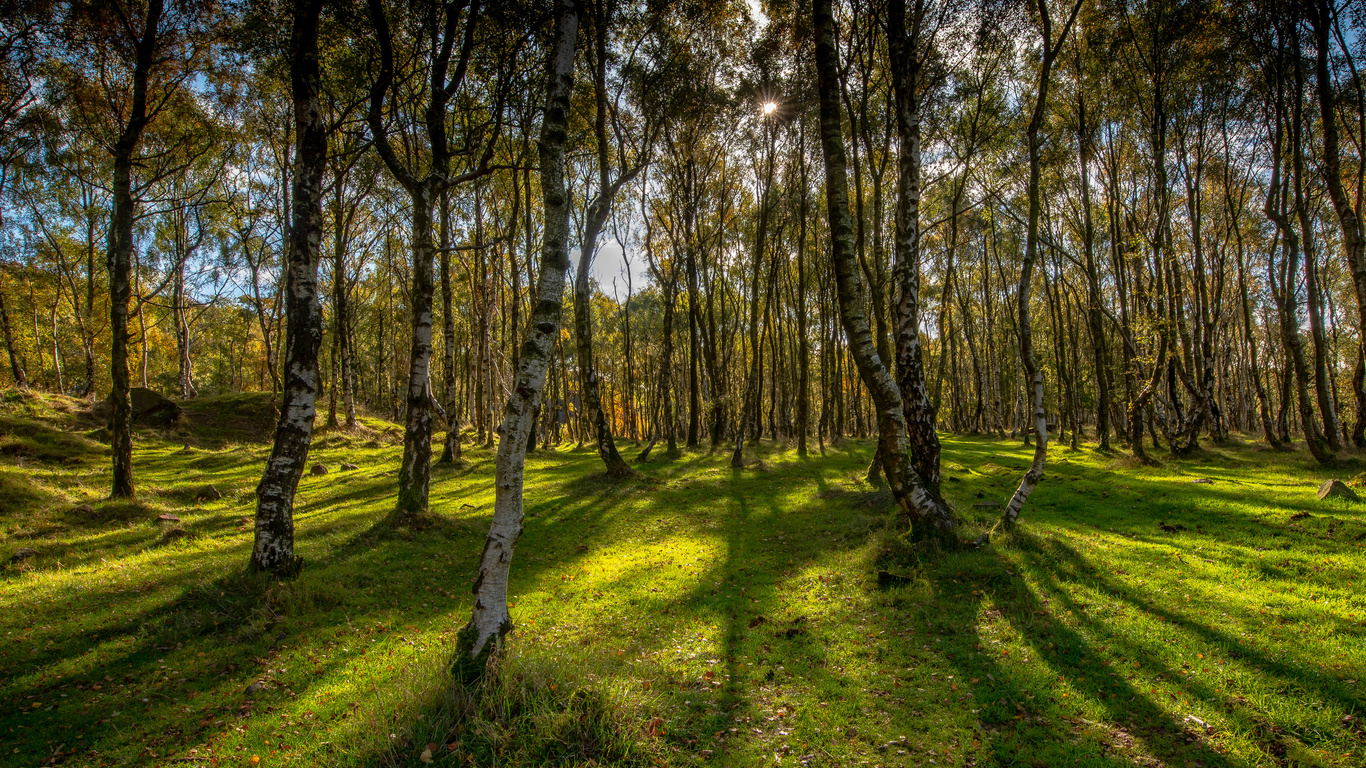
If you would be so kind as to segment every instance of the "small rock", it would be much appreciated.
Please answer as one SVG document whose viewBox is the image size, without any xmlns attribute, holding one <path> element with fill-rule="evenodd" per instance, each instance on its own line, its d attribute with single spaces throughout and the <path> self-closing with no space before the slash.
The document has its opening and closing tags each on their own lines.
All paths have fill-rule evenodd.
<svg viewBox="0 0 1366 768">
<path fill-rule="evenodd" d="M 209 484 L 198 490 L 196 494 L 196 501 L 214 501 L 222 498 L 222 493 L 211 484 Z"/>
<path fill-rule="evenodd" d="M 1360 501 L 1360 497 L 1347 484 L 1340 480 L 1336 479 L 1325 481 L 1318 489 L 1317 497 L 1320 501 L 1332 497 L 1339 497 L 1354 501 Z"/>
<path fill-rule="evenodd" d="M 183 527 L 177 525 L 168 529 L 161 537 L 161 544 L 168 544 L 179 540 L 183 538 L 191 537 L 191 533 Z"/>
<path fill-rule="evenodd" d="M 89 516 L 95 515 L 95 510 L 90 504 L 82 504 L 74 508 L 74 512 L 82 515 Z"/>
<path fill-rule="evenodd" d="M 264 680 L 257 680 L 249 685 L 244 692 L 250 694 L 254 694 L 266 687 Z"/>
<path fill-rule="evenodd" d="M 318 476 L 327 474 L 328 470 L 326 466 L 320 463 L 317 463 L 312 466 L 310 471 L 312 475 Z"/>
<path fill-rule="evenodd" d="M 1198 478 L 1191 481 L 1192 484 L 1211 484 L 1214 482 L 1208 478 Z"/>
<path fill-rule="evenodd" d="M 19 549 L 10 557 L 9 562 L 12 563 L 17 563 L 22 562 L 38 555 L 38 551 L 32 548 L 25 547 Z"/>
<path fill-rule="evenodd" d="M 177 516 L 171 513 L 163 513 L 157 516 L 158 521 L 166 523 L 180 523 L 181 519 Z"/>
<path fill-rule="evenodd" d="M 1157 524 L 1160 530 L 1167 533 L 1175 533 L 1187 530 L 1186 526 L 1179 524 L 1168 524 L 1162 521 Z"/>
<path fill-rule="evenodd" d="M 356 464 L 348 463 L 342 463 L 339 468 L 343 471 L 353 471 L 358 469 L 358 466 Z"/>
</svg>

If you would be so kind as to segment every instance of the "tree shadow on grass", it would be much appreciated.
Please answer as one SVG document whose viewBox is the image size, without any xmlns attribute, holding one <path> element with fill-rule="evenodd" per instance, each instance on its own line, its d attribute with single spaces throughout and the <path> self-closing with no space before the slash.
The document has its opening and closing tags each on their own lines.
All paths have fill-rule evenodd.
<svg viewBox="0 0 1366 768">
<path fill-rule="evenodd" d="M 1087 559 L 1063 540 L 1032 537 L 1023 539 L 1026 561 L 1044 589 L 1070 608 L 1076 604 L 1061 584 L 1062 579 L 1088 582 L 1107 595 L 1121 601 L 1137 611 L 1156 617 L 1166 624 L 1186 630 L 1213 646 L 1226 649 L 1229 656 L 1262 674 L 1274 678 L 1278 687 L 1307 687 L 1346 712 L 1366 710 L 1366 697 L 1344 681 L 1307 667 L 1295 666 L 1275 659 L 1246 641 L 1238 634 L 1194 619 L 1125 584 L 1108 573 L 1095 568 Z M 1199 697 L 1222 707 L 1232 699 L 1204 690 Z M 1349 622 L 1339 622 L 1339 631 L 1366 638 L 1366 632 Z M 1095 619 L 1087 618 L 1086 622 L 1099 631 L 1103 625 Z M 1167 678 L 1180 674 L 1178 670 L 1164 669 L 1162 673 Z M 1199 686 L 1198 682 L 1192 679 L 1187 682 L 1188 687 Z M 1285 730 L 1289 730 L 1292 724 L 1284 723 Z"/>
<path fill-rule="evenodd" d="M 831 553 L 827 542 L 804 537 L 814 519 L 830 526 L 844 517 L 823 500 L 793 509 L 774 502 L 764 474 L 735 479 L 723 469 L 727 455 L 690 454 L 641 482 L 606 484 L 580 475 L 558 487 L 564 497 L 547 500 L 528 496 L 527 507 L 543 511 L 538 518 L 528 518 L 513 571 L 512 594 L 543 589 L 551 600 L 608 601 L 599 615 L 582 616 L 577 620 L 586 637 L 606 637 L 610 647 L 594 646 L 613 677 L 623 672 L 655 698 L 668 699 L 663 718 L 642 723 L 642 732 L 670 749 L 691 753 L 712 748 L 720 759 L 744 749 L 745 736 L 730 735 L 738 719 L 759 717 L 750 700 L 757 689 L 786 683 L 763 676 L 780 662 L 759 669 L 759 679 L 746 658 L 818 652 L 820 647 L 798 647 L 805 637 L 774 638 L 784 577 Z M 623 537 L 640 537 L 639 558 L 605 580 L 583 584 L 545 584 L 541 572 L 559 557 L 567 574 L 581 573 L 580 564 L 593 565 L 594 539 L 611 531 L 614 545 Z M 689 675 L 662 663 L 659 655 L 672 653 L 673 642 L 692 642 L 700 624 L 714 626 L 706 635 L 715 662 Z M 724 552 L 694 572 L 678 567 L 692 562 L 673 550 L 670 543 L 679 536 L 710 542 Z M 416 741 L 364 759 L 370 764 L 415 764 L 420 745 Z M 437 718 L 430 712 L 417 722 L 414 739 L 442 742 L 480 738 L 479 734 L 428 733 L 421 724 Z M 617 611 L 623 609 L 643 620 L 622 628 Z M 648 485 L 649 498 L 635 499 L 630 491 Z M 461 691 L 446 690 L 436 700 L 459 699 Z M 643 665 L 632 669 L 617 666 L 633 658 Z M 568 544 L 574 544 L 569 560 L 562 560 Z M 576 755 L 581 762 L 592 755 L 583 750 Z M 619 642 L 619 656 L 608 653 Z"/>
<path fill-rule="evenodd" d="M 914 612 L 898 609 L 902 634 L 915 634 L 924 623 L 928 658 L 940 658 L 955 670 L 957 682 L 941 703 L 942 707 L 970 707 L 980 723 L 981 757 L 997 765 L 1130 765 L 1155 758 L 1177 765 L 1190 758 L 1212 767 L 1235 765 L 1202 742 L 1190 729 L 1174 723 L 1170 712 L 1133 684 L 1119 677 L 1105 678 L 1109 663 L 1090 634 L 1068 626 L 1053 611 L 1050 599 L 1042 598 L 1010 570 L 1009 562 L 987 550 L 954 558 L 954 573 L 932 564 L 927 571 L 930 604 Z M 1008 642 L 1017 636 L 1035 658 L 1012 659 Z M 915 587 L 892 587 L 885 602 L 898 606 L 897 594 Z M 1086 711 L 1099 708 L 1105 717 L 1099 722 L 1088 719 Z M 1055 674 L 1058 684 L 1047 682 Z"/>
</svg>

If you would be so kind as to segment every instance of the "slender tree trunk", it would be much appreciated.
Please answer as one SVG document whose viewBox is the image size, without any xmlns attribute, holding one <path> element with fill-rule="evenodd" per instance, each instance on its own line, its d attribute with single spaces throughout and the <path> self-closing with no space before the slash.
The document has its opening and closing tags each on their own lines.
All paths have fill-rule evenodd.
<svg viewBox="0 0 1366 768">
<path fill-rule="evenodd" d="M 130 276 L 133 251 L 134 201 L 132 197 L 132 170 L 138 145 L 149 120 L 147 109 L 147 89 L 159 46 L 158 29 L 163 11 L 163 0 L 148 0 L 142 37 L 134 42 L 135 56 L 132 99 L 129 105 L 128 120 L 113 149 L 113 176 L 108 255 L 111 300 L 110 311 L 112 402 L 111 432 L 113 473 L 111 497 L 128 499 L 134 495 L 131 429 L 131 407 L 128 360 L 128 325 L 131 288 Z"/>
<path fill-rule="evenodd" d="M 1091 339 L 1097 391 L 1096 408 L 1096 429 L 1099 450 L 1108 452 L 1110 432 L 1109 418 L 1111 394 L 1111 384 L 1107 362 L 1108 358 L 1102 308 L 1103 302 L 1100 288 L 1099 273 L 1094 253 L 1095 234 L 1090 191 L 1091 127 L 1087 121 L 1085 87 L 1077 87 L 1078 147 L 1081 183 L 1083 224 L 1082 231 L 1084 262 L 1087 280 L 1087 324 Z M 1079 80 L 1081 77 L 1081 59 L 1078 53 L 1077 66 Z"/>
<path fill-rule="evenodd" d="M 286 323 L 287 338 L 283 397 L 273 448 L 257 490 L 254 545 L 250 568 L 283 576 L 296 572 L 301 564 L 294 552 L 293 504 L 297 485 L 305 465 L 312 437 L 318 382 L 318 353 L 322 340 L 321 310 L 317 294 L 316 277 L 323 223 L 321 182 L 327 156 L 327 133 L 319 102 L 318 21 L 323 0 L 298 0 L 294 7 L 291 48 L 291 79 L 296 131 L 290 238 L 287 252 Z"/>
<path fill-rule="evenodd" d="M 441 236 L 440 273 L 443 319 L 443 393 L 445 401 L 447 427 L 440 464 L 460 464 L 463 460 L 461 455 L 460 424 L 456 385 L 456 368 L 455 307 L 453 303 L 451 272 L 452 241 L 450 235 L 451 229 L 449 195 L 444 191 L 441 196 Z M 514 174 L 514 196 L 517 193 Z"/>
<path fill-rule="evenodd" d="M 563 288 L 568 265 L 569 199 L 564 180 L 564 158 L 578 21 L 574 0 L 560 0 L 556 3 L 554 43 L 540 143 L 540 162 L 545 230 L 535 306 L 517 365 L 516 377 L 504 413 L 502 435 L 496 461 L 494 515 L 473 589 L 475 596 L 471 619 L 458 638 L 457 651 L 466 674 L 478 675 L 483 670 L 483 663 L 512 627 L 506 596 L 514 546 L 522 531 L 525 451 L 535 404 L 539 400 L 559 326 Z"/>
<path fill-rule="evenodd" d="M 807 281 L 805 265 L 805 247 L 807 238 L 808 198 L 808 186 L 805 143 L 805 121 L 801 121 L 799 132 L 798 162 L 800 175 L 798 239 L 796 253 L 797 281 L 796 291 L 797 297 L 796 313 L 798 340 L 798 383 L 796 424 L 798 457 L 808 456 L 807 444 L 809 428 L 810 388 L 809 382 L 810 360 L 807 302 Z"/>
<path fill-rule="evenodd" d="M 1043 53 L 1033 114 L 1026 133 L 1030 164 L 1028 188 L 1029 209 L 1026 243 L 1016 295 L 1020 357 L 1032 392 L 1035 447 L 1033 460 L 1003 512 L 1002 521 L 1007 526 L 1014 525 L 1025 502 L 1042 478 L 1047 455 L 1048 430 L 1044 408 L 1044 392 L 1042 372 L 1037 364 L 1033 349 L 1029 307 L 1031 277 L 1038 250 L 1038 230 L 1041 205 L 1040 194 L 1040 165 L 1041 141 L 1039 134 L 1045 117 L 1051 69 L 1079 9 L 1081 0 L 1076 3 L 1056 42 L 1052 39 L 1051 26 L 1046 0 L 1037 0 L 1042 31 Z"/>
<path fill-rule="evenodd" d="M 751 357 L 741 415 L 736 430 L 736 441 L 731 463 L 732 468 L 743 468 L 743 449 L 745 432 L 758 422 L 762 397 L 759 378 L 761 369 L 760 338 L 760 296 L 762 268 L 765 256 L 770 212 L 769 198 L 774 171 L 772 124 L 763 125 L 766 139 L 765 171 L 751 267 L 751 287 L 749 321 L 749 350 Z"/>
</svg>

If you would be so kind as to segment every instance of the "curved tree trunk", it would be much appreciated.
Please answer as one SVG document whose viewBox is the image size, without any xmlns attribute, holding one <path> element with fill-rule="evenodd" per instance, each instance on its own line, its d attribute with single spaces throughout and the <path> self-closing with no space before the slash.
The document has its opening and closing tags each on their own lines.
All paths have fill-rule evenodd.
<svg viewBox="0 0 1366 768">
<path fill-rule="evenodd" d="M 1038 252 L 1038 233 L 1040 210 L 1040 162 L 1041 140 L 1039 134 L 1045 117 L 1051 69 L 1080 7 L 1080 0 L 1074 6 L 1057 40 L 1052 39 L 1047 0 L 1037 0 L 1042 33 L 1043 53 L 1033 114 L 1026 133 L 1030 164 L 1028 190 L 1029 208 L 1026 244 L 1017 291 L 1017 316 L 1020 356 L 1032 394 L 1035 451 L 1031 464 L 1003 512 L 1002 523 L 1010 527 L 1016 522 L 1025 502 L 1042 478 L 1047 455 L 1048 432 L 1044 403 L 1043 376 L 1034 356 L 1029 311 L 1030 286 L 1033 268 Z"/>
<path fill-rule="evenodd" d="M 322 338 L 321 310 L 317 295 L 316 276 L 323 221 L 321 181 L 327 155 L 327 134 L 318 99 L 319 84 L 318 23 L 322 0 L 300 0 L 294 6 L 291 71 L 296 133 L 290 237 L 287 253 L 286 328 L 287 339 L 283 398 L 272 451 L 258 488 L 254 544 L 250 568 L 285 576 L 297 571 L 300 563 L 294 554 L 293 502 L 297 485 L 307 459 L 315 416 L 318 381 L 318 353 Z"/>
<path fill-rule="evenodd" d="M 493 519 L 473 589 L 475 597 L 470 623 L 459 634 L 457 652 L 463 672 L 473 677 L 483 671 L 482 663 L 512 627 L 507 601 L 507 587 L 514 547 L 523 526 L 523 476 L 527 439 L 558 333 L 565 276 L 568 267 L 569 199 L 564 180 L 564 158 L 578 21 L 574 0 L 560 0 L 556 3 L 554 43 L 540 143 L 540 163 L 545 229 L 536 300 L 516 370 L 514 384 L 504 411 L 502 434 L 496 461 L 496 494 Z"/>
</svg>

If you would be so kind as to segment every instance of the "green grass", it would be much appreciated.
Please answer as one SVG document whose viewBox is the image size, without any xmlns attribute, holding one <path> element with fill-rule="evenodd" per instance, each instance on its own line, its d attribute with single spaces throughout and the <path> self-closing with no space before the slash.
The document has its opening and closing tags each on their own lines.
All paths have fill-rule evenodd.
<svg viewBox="0 0 1366 768">
<path fill-rule="evenodd" d="M 887 497 L 861 482 L 872 446 L 849 441 L 803 460 L 785 446 L 764 445 L 762 469 L 729 470 L 729 452 L 655 459 L 633 481 L 607 481 L 594 454 L 563 449 L 529 459 L 526 526 L 513 567 L 514 631 L 507 658 L 479 690 L 464 690 L 447 675 L 454 636 L 468 619 L 470 584 L 492 509 L 492 453 L 466 448 L 467 468 L 436 468 L 431 500 L 439 522 L 416 532 L 387 528 L 399 452 L 391 425 L 369 420 L 362 435 L 322 434 L 312 456 L 333 472 L 303 479 L 295 518 L 303 574 L 286 583 L 244 575 L 270 408 L 258 395 L 204 400 L 187 406 L 188 425 L 170 434 L 141 433 L 135 441 L 139 501 L 107 502 L 107 448 L 85 436 L 94 428 L 71 400 L 0 393 L 0 559 L 26 546 L 40 554 L 0 573 L 0 765 L 251 765 L 421 765 L 426 747 L 436 765 L 1211 766 L 1366 765 L 1366 600 L 1366 505 L 1314 500 L 1317 483 L 1361 469 L 1318 470 L 1303 452 L 1277 454 L 1241 442 L 1150 468 L 1092 451 L 1057 448 L 1018 529 L 977 552 L 917 551 L 888 526 Z M 975 533 L 997 514 L 974 503 L 1005 500 L 1029 459 L 1029 448 L 986 438 L 945 439 L 945 492 Z M 218 501 L 196 502 L 195 491 L 210 482 L 224 494 Z M 184 535 L 163 531 L 162 511 L 179 515 Z M 896 586 L 878 588 L 879 569 L 903 577 Z"/>
</svg>

